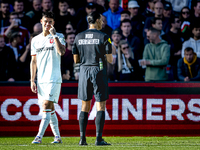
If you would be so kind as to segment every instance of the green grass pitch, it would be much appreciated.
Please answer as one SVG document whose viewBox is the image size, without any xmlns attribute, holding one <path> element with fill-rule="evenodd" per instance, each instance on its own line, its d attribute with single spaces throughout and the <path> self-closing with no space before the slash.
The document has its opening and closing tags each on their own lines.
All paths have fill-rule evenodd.
<svg viewBox="0 0 200 150">
<path fill-rule="evenodd" d="M 44 137 L 42 141 L 42 144 L 31 144 L 31 143 L 34 138 L 35 137 L 0 137 L 0 150 L 101 150 L 119 150 L 123 149 L 132 150 L 200 150 L 200 137 L 104 137 L 104 140 L 112 144 L 111 146 L 98 146 L 98 147 L 94 145 L 95 139 L 95 137 L 87 137 L 87 140 L 88 146 L 80 146 L 78 145 L 79 139 L 79 137 L 62 137 L 63 143 L 61 144 L 51 144 L 52 140 L 53 142 L 53 137 Z"/>
</svg>

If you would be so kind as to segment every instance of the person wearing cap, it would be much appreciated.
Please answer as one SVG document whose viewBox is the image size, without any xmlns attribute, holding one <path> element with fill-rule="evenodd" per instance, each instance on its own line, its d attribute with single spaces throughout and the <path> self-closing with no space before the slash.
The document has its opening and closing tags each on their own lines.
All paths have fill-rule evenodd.
<svg viewBox="0 0 200 150">
<path fill-rule="evenodd" d="M 172 11 L 172 6 L 170 2 L 165 2 L 164 5 L 163 16 L 167 18 L 170 18 L 172 14 L 173 10 Z"/>
<path fill-rule="evenodd" d="M 139 10 L 140 6 L 138 5 L 137 1 L 132 1 L 134 0 L 128 2 L 128 10 L 130 13 L 131 20 L 132 30 L 133 34 L 137 36 L 142 40 L 143 39 L 142 34 L 143 29 L 145 20 L 145 17 L 144 16 L 139 14 Z"/>
<path fill-rule="evenodd" d="M 123 10 L 124 9 L 119 6 L 119 0 L 110 0 L 109 4 L 109 8 L 108 11 L 104 12 L 103 15 L 106 16 L 107 20 L 107 24 L 113 29 L 115 29 L 119 27 L 120 25 L 120 19 L 121 13 Z"/>
<path fill-rule="evenodd" d="M 89 4 L 88 2 L 85 8 L 86 13 L 87 15 L 80 20 L 77 25 L 77 33 L 79 33 L 87 29 L 88 29 L 88 25 L 87 18 L 86 16 L 95 11 L 96 11 L 96 5 L 94 3 L 90 2 Z"/>
<path fill-rule="evenodd" d="M 115 48 L 112 48 L 112 50 L 113 62 L 111 63 L 107 63 L 107 69 L 108 79 L 112 81 L 114 80 L 114 71 L 116 63 L 117 54 L 119 47 L 119 43 L 122 37 L 120 29 L 116 29 L 112 31 L 112 37 L 111 35 L 112 42 L 112 46 Z"/>
</svg>

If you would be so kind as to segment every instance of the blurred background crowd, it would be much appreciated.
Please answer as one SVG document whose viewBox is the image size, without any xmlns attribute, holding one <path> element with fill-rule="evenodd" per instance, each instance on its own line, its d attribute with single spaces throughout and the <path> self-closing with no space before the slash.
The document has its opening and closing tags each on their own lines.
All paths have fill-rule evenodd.
<svg viewBox="0 0 200 150">
<path fill-rule="evenodd" d="M 97 11 L 101 13 L 103 18 L 103 27 L 101 31 L 109 35 L 112 41 L 113 49 L 112 53 L 114 58 L 112 63 L 107 65 L 108 77 L 110 81 L 200 81 L 200 0 L 109 0 L 0 0 L 0 27 L 1 31 L 0 38 L 0 81 L 30 81 L 30 61 L 31 39 L 42 32 L 42 26 L 40 22 L 43 12 L 52 10 L 55 14 L 55 26 L 56 31 L 64 34 L 66 42 L 66 53 L 61 59 L 61 69 L 63 81 L 69 81 L 78 80 L 79 76 L 79 64 L 74 64 L 72 52 L 73 43 L 76 35 L 88 28 L 87 15 L 93 11 Z"/>
</svg>

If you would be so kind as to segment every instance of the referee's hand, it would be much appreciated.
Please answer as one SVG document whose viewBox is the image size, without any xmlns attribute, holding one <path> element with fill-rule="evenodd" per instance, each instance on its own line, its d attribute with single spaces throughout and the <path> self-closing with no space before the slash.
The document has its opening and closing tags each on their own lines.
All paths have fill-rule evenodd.
<svg viewBox="0 0 200 150">
<path fill-rule="evenodd" d="M 33 93 L 37 93 L 37 88 L 35 82 L 31 82 L 31 90 Z"/>
<path fill-rule="evenodd" d="M 51 25 L 51 27 L 49 31 L 51 35 L 56 35 L 56 31 L 53 25 Z"/>
</svg>

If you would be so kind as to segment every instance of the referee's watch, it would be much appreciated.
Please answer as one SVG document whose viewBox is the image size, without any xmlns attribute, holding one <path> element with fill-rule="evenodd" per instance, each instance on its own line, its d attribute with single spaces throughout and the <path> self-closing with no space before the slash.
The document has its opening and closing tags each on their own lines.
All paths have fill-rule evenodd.
<svg viewBox="0 0 200 150">
<path fill-rule="evenodd" d="M 56 35 L 52 35 L 54 39 L 55 38 L 57 37 L 57 38 L 59 37 L 55 34 Z"/>
</svg>

